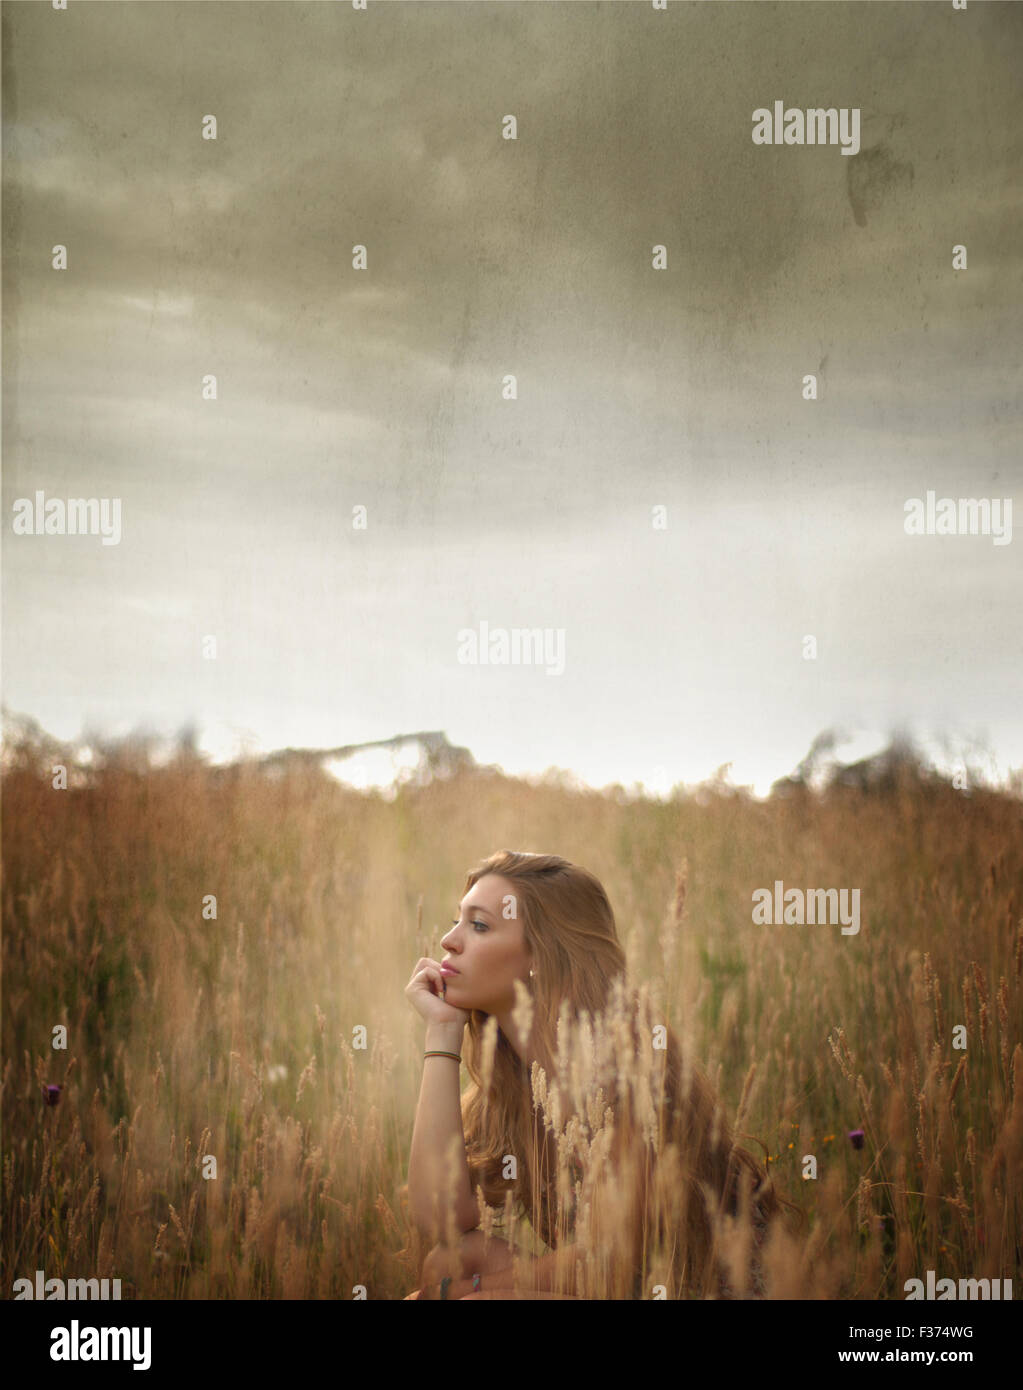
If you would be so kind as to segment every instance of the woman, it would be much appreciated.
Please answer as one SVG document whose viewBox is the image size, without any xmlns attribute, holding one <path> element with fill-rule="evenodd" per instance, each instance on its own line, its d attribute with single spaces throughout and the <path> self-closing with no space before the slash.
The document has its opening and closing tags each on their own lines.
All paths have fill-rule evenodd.
<svg viewBox="0 0 1023 1390">
<path fill-rule="evenodd" d="M 708 1084 L 685 1063 L 672 1030 L 649 1019 L 646 995 L 625 990 L 625 961 L 607 895 L 594 875 L 556 856 L 500 851 L 469 873 L 458 916 L 442 941 L 444 959 L 419 959 L 405 994 L 426 1022 L 424 1067 L 411 1147 L 407 1193 L 412 1224 L 432 1247 L 424 1262 L 420 1299 L 733 1296 L 764 1292 L 758 1254 L 769 1222 L 780 1208 L 769 1182 L 750 1155 L 733 1144 Z M 510 1230 L 520 1209 L 551 1251 L 537 1258 L 519 1258 L 511 1241 L 490 1234 L 501 1209 Z M 458 1085 L 462 1059 L 473 1082 L 462 1096 Z"/>
</svg>

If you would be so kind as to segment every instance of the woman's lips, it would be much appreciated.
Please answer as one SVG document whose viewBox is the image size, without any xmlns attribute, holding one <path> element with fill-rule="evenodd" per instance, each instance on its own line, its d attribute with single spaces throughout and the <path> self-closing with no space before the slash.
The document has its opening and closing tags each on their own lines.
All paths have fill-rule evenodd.
<svg viewBox="0 0 1023 1390">
<path fill-rule="evenodd" d="M 460 972 L 448 965 L 442 964 L 440 968 L 442 975 L 448 977 L 457 975 Z"/>
</svg>

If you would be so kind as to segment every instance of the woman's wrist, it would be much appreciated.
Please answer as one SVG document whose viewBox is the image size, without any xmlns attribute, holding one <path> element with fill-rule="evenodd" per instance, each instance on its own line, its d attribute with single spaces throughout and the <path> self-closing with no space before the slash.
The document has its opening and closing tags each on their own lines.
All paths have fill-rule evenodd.
<svg viewBox="0 0 1023 1390">
<path fill-rule="evenodd" d="M 448 1281 L 446 1296 L 447 1301 L 459 1300 L 466 1294 L 473 1292 L 473 1278 L 453 1278 Z M 442 1296 L 441 1285 L 431 1285 L 423 1287 L 420 1297 L 422 1301 L 440 1301 Z"/>
<path fill-rule="evenodd" d="M 464 1031 L 464 1024 L 457 1022 L 428 1022 L 426 1030 L 424 1051 L 439 1050 L 460 1053 Z"/>
</svg>

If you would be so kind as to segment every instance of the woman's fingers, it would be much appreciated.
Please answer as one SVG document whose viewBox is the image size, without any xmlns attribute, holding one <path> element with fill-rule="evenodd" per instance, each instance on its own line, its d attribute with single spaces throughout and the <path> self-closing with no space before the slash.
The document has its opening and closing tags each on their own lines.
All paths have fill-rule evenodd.
<svg viewBox="0 0 1023 1390">
<path fill-rule="evenodd" d="M 435 962 L 427 960 L 421 960 L 413 973 L 407 988 L 410 989 L 417 985 L 421 986 L 432 980 L 438 980 L 442 978 L 439 965 Z"/>
<path fill-rule="evenodd" d="M 429 958 L 421 958 L 414 969 L 407 988 L 409 990 L 418 985 L 421 987 L 426 986 L 432 981 L 440 982 L 443 978 L 440 971 L 439 963 Z"/>
<path fill-rule="evenodd" d="M 445 1012 L 451 1007 L 446 1005 L 446 981 L 438 964 L 427 960 L 421 963 L 421 968 L 416 971 L 405 989 L 406 996 L 415 1010 L 428 1020 L 446 1019 L 452 1016 Z M 440 1012 L 433 1007 L 433 999 L 442 1005 Z"/>
</svg>

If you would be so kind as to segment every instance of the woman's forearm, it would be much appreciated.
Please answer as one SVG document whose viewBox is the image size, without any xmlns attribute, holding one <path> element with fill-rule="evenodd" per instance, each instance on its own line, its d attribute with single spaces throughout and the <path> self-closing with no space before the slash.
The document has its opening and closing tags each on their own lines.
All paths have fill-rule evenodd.
<svg viewBox="0 0 1023 1390">
<path fill-rule="evenodd" d="M 410 1213 L 413 1223 L 432 1241 L 442 1241 L 446 1234 L 449 1211 L 453 1211 L 455 1228 L 459 1231 L 468 1231 L 478 1224 L 477 1204 L 472 1194 L 462 1125 L 459 1064 L 450 1057 L 424 1057 L 420 1093 L 415 1118 L 409 1164 L 408 1182 Z M 440 1050 L 460 1054 L 464 1029 L 464 1024 L 428 1023 L 424 1051 Z"/>
<path fill-rule="evenodd" d="M 548 1292 L 579 1297 L 575 1266 L 578 1253 L 576 1246 L 566 1246 L 546 1255 L 520 1261 L 518 1274 L 512 1265 L 483 1273 L 481 1277 L 479 1292 L 486 1294 Z M 448 1286 L 447 1298 L 454 1301 L 476 1291 L 472 1277 L 468 1275 L 461 1279 L 453 1279 Z M 422 1296 L 426 1299 L 440 1299 L 440 1287 L 431 1284 L 423 1288 Z"/>
<path fill-rule="evenodd" d="M 577 1294 L 576 1262 L 579 1251 L 575 1245 L 565 1245 L 556 1250 L 535 1258 L 529 1265 L 525 1266 L 525 1274 L 529 1281 L 529 1286 L 535 1289 L 565 1294 Z M 521 1280 L 518 1287 L 523 1287 Z"/>
<path fill-rule="evenodd" d="M 572 1244 L 542 1256 L 520 1261 L 517 1275 L 513 1266 L 485 1275 L 482 1286 L 487 1289 L 503 1289 L 536 1290 L 572 1294 L 577 1294 L 576 1266 L 577 1248 Z"/>
</svg>

